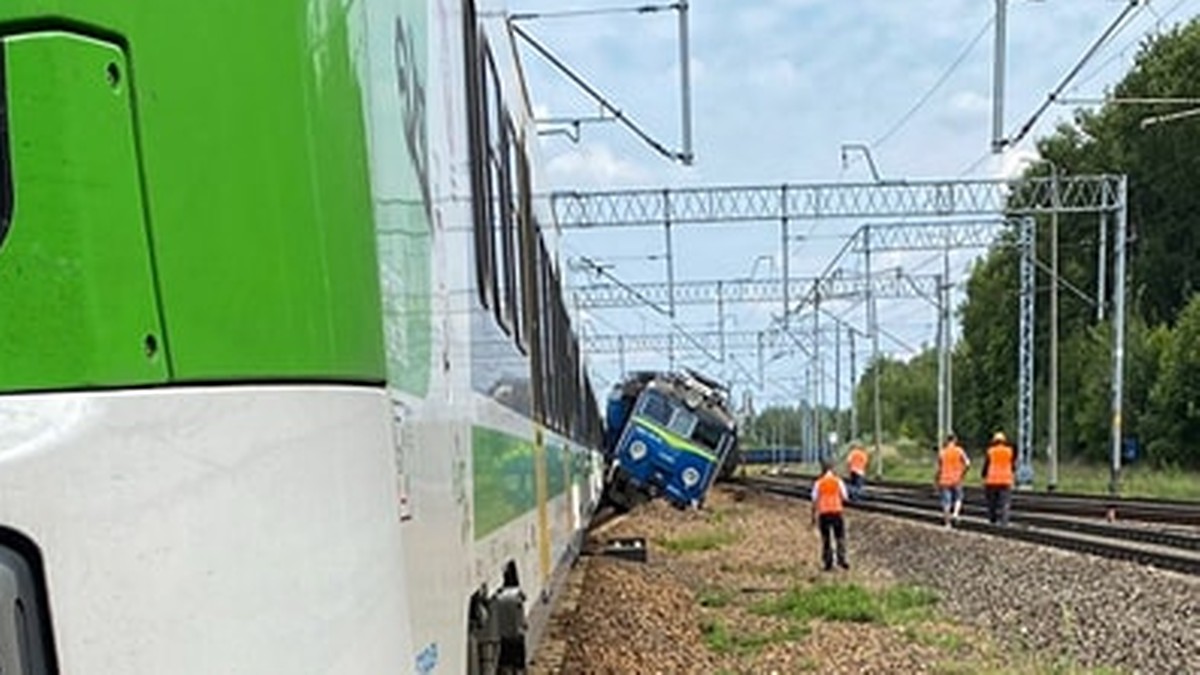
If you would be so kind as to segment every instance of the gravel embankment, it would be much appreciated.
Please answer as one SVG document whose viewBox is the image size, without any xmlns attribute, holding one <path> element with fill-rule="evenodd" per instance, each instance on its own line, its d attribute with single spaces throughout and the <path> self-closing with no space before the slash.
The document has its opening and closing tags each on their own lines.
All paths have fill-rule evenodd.
<svg viewBox="0 0 1200 675">
<path fill-rule="evenodd" d="M 880 517 L 859 516 L 855 519 L 854 538 L 860 555 L 876 560 L 903 579 L 917 580 L 940 591 L 943 610 L 974 621 L 991 631 L 1002 642 L 1015 642 L 1033 650 L 1059 654 L 1084 667 L 1107 667 L 1146 673 L 1200 673 L 1200 579 L 1126 563 L 959 531 L 948 531 Z"/>
<path fill-rule="evenodd" d="M 682 512 L 655 502 L 602 529 L 597 538 L 640 535 L 650 541 L 650 562 L 643 564 L 594 555 L 581 558 L 533 666 L 532 673 L 875 673 L 1071 672 L 1101 666 L 1123 673 L 1200 673 L 1200 580 L 1081 555 L 853 512 L 848 515 L 851 571 L 828 574 L 818 571 L 818 537 L 808 525 L 808 504 L 718 488 L 703 511 Z M 803 622 L 763 614 L 754 607 L 791 589 L 812 589 L 828 584 L 852 584 L 879 594 L 899 581 L 937 590 L 937 612 L 924 618 L 851 623 L 814 618 Z M 718 626 L 726 638 L 715 639 L 712 627 Z"/>
</svg>

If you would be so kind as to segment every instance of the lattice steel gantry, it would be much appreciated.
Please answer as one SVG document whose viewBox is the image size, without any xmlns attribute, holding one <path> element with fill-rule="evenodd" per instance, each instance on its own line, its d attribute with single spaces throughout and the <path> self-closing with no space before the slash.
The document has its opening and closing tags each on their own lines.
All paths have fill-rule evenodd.
<svg viewBox="0 0 1200 675">
<path fill-rule="evenodd" d="M 698 223 L 779 221 L 784 242 L 791 221 L 830 218 L 864 218 L 913 217 L 926 219 L 983 216 L 994 216 L 1007 219 L 1055 213 L 1090 213 L 1111 214 L 1114 220 L 1114 295 L 1111 408 L 1111 492 L 1118 491 L 1121 458 L 1126 308 L 1127 180 L 1124 175 L 1065 176 L 1016 179 L 933 180 L 868 183 L 843 183 L 650 189 L 583 192 L 566 190 L 548 195 L 558 228 L 583 228 L 661 226 L 669 233 L 672 226 Z M 783 277 L 790 278 L 785 255 Z M 787 296 L 790 284 L 782 284 L 783 295 Z M 791 307 L 785 297 L 785 318 Z M 1033 382 L 1031 371 L 1023 381 Z M 874 443 L 880 444 L 878 429 Z"/>
</svg>

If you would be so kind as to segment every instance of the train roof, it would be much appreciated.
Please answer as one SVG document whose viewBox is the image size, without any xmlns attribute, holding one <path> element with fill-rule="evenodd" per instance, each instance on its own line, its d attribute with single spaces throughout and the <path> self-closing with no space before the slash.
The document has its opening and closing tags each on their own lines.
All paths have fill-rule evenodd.
<svg viewBox="0 0 1200 675">
<path fill-rule="evenodd" d="M 633 371 L 627 374 L 625 378 L 614 386 L 614 395 L 625 397 L 637 397 L 645 388 L 653 388 L 683 401 L 689 408 L 705 412 L 719 419 L 730 428 L 737 428 L 736 420 L 730 408 L 728 387 L 691 369 L 685 369 L 679 372 L 667 371 Z"/>
</svg>

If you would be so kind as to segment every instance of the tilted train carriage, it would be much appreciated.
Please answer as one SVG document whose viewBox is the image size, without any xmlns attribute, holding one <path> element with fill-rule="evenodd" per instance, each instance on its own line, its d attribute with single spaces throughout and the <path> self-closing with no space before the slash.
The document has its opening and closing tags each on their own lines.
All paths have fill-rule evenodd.
<svg viewBox="0 0 1200 675">
<path fill-rule="evenodd" d="M 607 403 L 605 452 L 609 465 L 604 499 L 620 508 L 630 508 L 637 503 L 660 496 L 679 508 L 699 506 L 713 482 L 731 475 L 737 464 L 737 422 L 730 409 L 728 391 L 720 384 L 694 371 L 686 370 L 679 372 L 634 372 L 614 387 Z"/>
</svg>

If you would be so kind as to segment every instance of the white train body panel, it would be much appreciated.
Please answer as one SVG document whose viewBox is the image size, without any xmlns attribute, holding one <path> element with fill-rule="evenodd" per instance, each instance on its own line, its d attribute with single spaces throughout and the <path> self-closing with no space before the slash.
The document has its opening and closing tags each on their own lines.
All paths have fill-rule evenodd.
<svg viewBox="0 0 1200 675">
<path fill-rule="evenodd" d="M 402 571 L 403 553 L 384 396 L 377 391 L 347 387 L 216 387 L 208 388 L 9 396 L 0 407 L 0 508 L 8 524 L 36 540 L 44 553 L 61 670 L 70 673 L 381 673 L 395 668 L 408 654 L 407 582 Z"/>
</svg>

